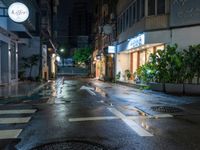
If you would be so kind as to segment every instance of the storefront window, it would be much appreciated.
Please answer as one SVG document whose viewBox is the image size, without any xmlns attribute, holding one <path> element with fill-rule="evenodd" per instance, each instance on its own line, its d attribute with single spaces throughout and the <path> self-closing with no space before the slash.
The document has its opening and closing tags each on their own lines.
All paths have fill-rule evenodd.
<svg viewBox="0 0 200 150">
<path fill-rule="evenodd" d="M 148 62 L 151 54 L 154 53 L 154 48 L 152 47 L 153 48 L 148 48 L 146 52 L 146 62 Z"/>
<path fill-rule="evenodd" d="M 133 55 L 133 73 L 135 73 L 137 71 L 138 67 L 138 52 L 134 52 Z"/>
<path fill-rule="evenodd" d="M 145 50 L 141 51 L 140 52 L 140 58 L 139 65 L 141 66 L 145 64 L 146 62 L 146 55 Z"/>
</svg>

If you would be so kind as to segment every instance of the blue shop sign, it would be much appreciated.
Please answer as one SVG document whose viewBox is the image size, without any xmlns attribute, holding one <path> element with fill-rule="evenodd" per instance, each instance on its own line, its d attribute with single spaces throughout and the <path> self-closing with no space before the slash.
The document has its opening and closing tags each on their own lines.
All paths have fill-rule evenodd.
<svg viewBox="0 0 200 150">
<path fill-rule="evenodd" d="M 142 34 L 138 35 L 139 36 L 133 38 L 129 40 L 128 44 L 127 49 L 131 49 L 139 47 L 145 44 L 145 34 Z"/>
</svg>

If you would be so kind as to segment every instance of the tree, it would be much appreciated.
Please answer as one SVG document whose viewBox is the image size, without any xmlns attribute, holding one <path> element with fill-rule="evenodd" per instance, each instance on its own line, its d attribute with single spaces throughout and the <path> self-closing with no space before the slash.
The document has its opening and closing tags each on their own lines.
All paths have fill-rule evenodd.
<svg viewBox="0 0 200 150">
<path fill-rule="evenodd" d="M 83 64 L 88 65 L 90 61 L 90 58 L 92 53 L 92 49 L 89 47 L 85 47 L 87 48 L 79 48 L 75 50 L 74 55 L 73 57 L 75 61 L 77 64 L 80 64 L 85 63 Z"/>
<path fill-rule="evenodd" d="M 33 66 L 37 65 L 40 58 L 40 56 L 36 54 L 33 55 L 29 57 L 22 57 L 23 65 L 24 68 L 29 68 L 29 77 L 31 80 L 32 76 L 32 72 Z"/>
</svg>

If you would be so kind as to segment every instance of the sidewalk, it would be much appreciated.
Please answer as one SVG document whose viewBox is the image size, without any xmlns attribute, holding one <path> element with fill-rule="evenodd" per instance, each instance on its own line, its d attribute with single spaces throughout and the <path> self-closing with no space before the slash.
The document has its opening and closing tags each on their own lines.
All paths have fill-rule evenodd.
<svg viewBox="0 0 200 150">
<path fill-rule="evenodd" d="M 136 108 L 144 112 L 145 114 L 150 115 L 156 115 L 161 113 L 153 111 L 151 107 L 158 106 L 167 106 L 179 108 L 183 110 L 185 114 L 200 114 L 200 97 L 179 96 L 169 95 L 164 93 L 156 92 L 149 90 L 141 90 L 131 87 L 119 84 L 104 82 L 95 79 L 91 79 L 90 82 L 93 86 L 100 88 L 103 92 L 104 94 L 102 95 L 107 95 L 109 101 L 114 105 L 119 106 L 117 105 L 122 105 L 127 108 L 132 108 L 130 107 Z"/>
<path fill-rule="evenodd" d="M 24 81 L 26 82 L 21 82 L 10 84 L 11 85 L 0 86 L 0 98 L 18 97 L 23 96 L 27 96 L 28 94 L 29 93 L 42 84 L 38 82 L 34 82 Z"/>
</svg>

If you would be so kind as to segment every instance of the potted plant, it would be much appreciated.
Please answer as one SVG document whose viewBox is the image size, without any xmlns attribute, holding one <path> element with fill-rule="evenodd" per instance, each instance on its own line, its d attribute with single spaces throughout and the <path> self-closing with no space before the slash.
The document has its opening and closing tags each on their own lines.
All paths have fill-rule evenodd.
<svg viewBox="0 0 200 150">
<path fill-rule="evenodd" d="M 183 54 L 177 51 L 177 46 L 176 44 L 173 46 L 167 46 L 165 53 L 166 67 L 166 72 L 165 85 L 165 89 L 166 93 L 179 94 L 183 94 L 183 89 L 184 73 L 184 69 Z"/>
<path fill-rule="evenodd" d="M 128 80 L 130 80 L 132 75 L 131 74 L 130 70 L 126 69 L 128 70 L 125 70 L 125 74 Z"/>
<path fill-rule="evenodd" d="M 26 69 L 27 67 L 29 69 L 29 73 L 28 78 L 29 80 L 33 80 L 32 73 L 33 67 L 37 65 L 40 59 L 40 56 L 36 54 L 35 54 L 33 55 L 32 55 L 28 57 L 22 57 L 23 64 L 22 67 Z"/>
<path fill-rule="evenodd" d="M 151 81 L 149 83 L 150 89 L 155 90 L 153 91 L 157 91 L 164 92 L 164 83 L 167 75 L 166 72 L 166 65 L 165 54 L 166 50 L 158 50 L 157 52 L 150 55 L 150 59 L 149 63 L 151 64 L 152 75 L 153 77 Z"/>
<path fill-rule="evenodd" d="M 121 76 L 121 72 L 118 72 L 115 77 L 117 82 L 119 79 L 120 81 Z"/>
<path fill-rule="evenodd" d="M 200 44 L 198 45 L 189 46 L 189 48 L 188 50 L 184 50 L 184 60 L 185 64 L 186 78 L 187 82 L 184 85 L 184 90 L 185 94 L 190 95 L 200 95 L 200 86 L 199 82 L 200 74 Z M 193 83 L 193 81 L 195 77 L 197 77 L 197 81 L 195 85 L 195 83 Z"/>
</svg>

